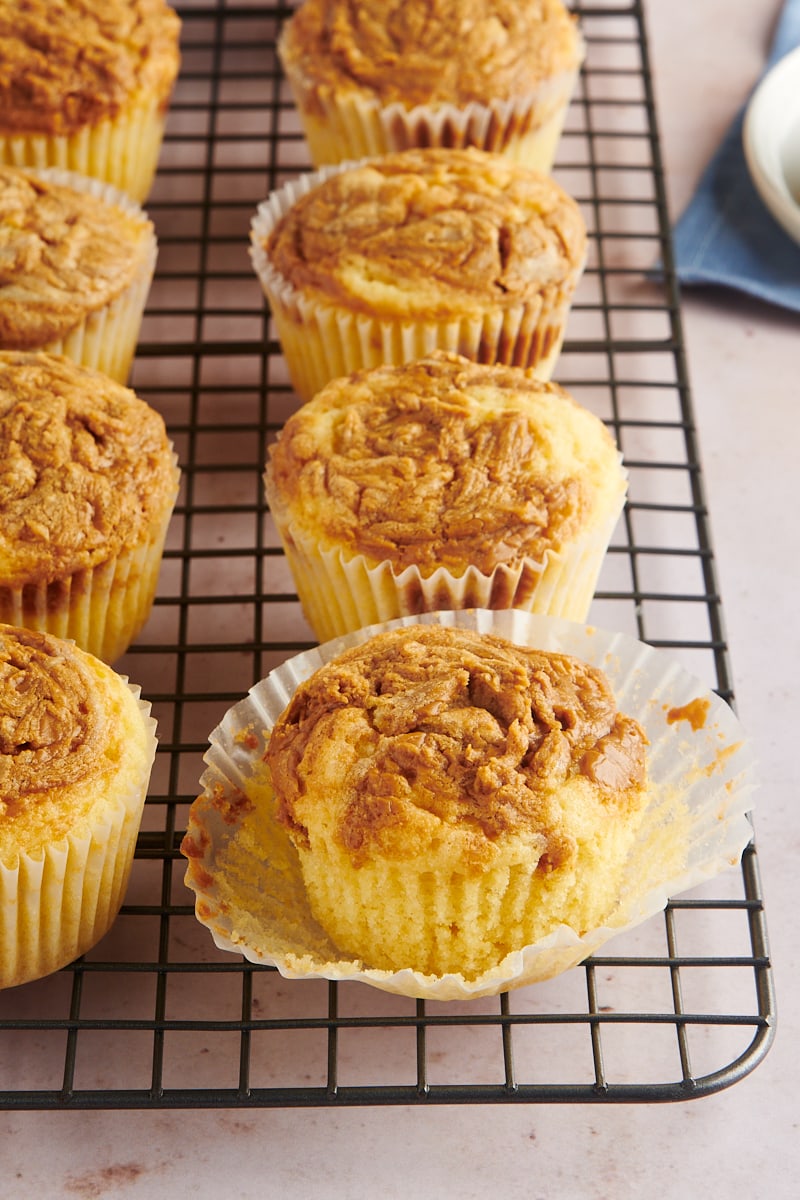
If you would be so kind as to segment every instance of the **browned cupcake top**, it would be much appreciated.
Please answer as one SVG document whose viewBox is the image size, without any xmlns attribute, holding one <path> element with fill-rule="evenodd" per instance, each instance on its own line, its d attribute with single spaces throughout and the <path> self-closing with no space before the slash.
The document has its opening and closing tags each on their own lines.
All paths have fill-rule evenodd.
<svg viewBox="0 0 800 1200">
<path fill-rule="evenodd" d="M 36 632 L 0 624 L 0 822 L 20 816 L 25 806 L 53 789 L 69 788 L 94 774 L 102 761 L 108 721 L 95 672 L 91 668 L 89 657 L 70 643 Z"/>
<path fill-rule="evenodd" d="M 323 97 L 353 91 L 378 98 L 383 104 L 398 102 L 407 108 L 446 102 L 460 104 L 523 96 L 554 75 L 577 69 L 582 59 L 582 44 L 574 19 L 559 0 L 306 0 L 284 28 L 280 44 L 282 58 L 301 72 L 306 86 Z"/>
<path fill-rule="evenodd" d="M 166 105 L 179 67 L 179 18 L 162 0 L 23 0 L 0 0 L 0 131 L 6 134 L 68 135 L 110 117 L 115 118 L 131 99 L 149 94 Z"/>
<path fill-rule="evenodd" d="M 521 368 L 478 365 L 456 355 L 440 353 L 402 366 L 378 368 L 332 382 L 288 419 L 271 452 L 266 474 L 267 493 L 278 523 L 320 547 L 339 546 L 348 554 L 361 553 L 373 562 L 390 561 L 398 571 L 413 563 L 426 575 L 441 565 L 460 574 L 468 563 L 489 575 L 499 563 L 516 564 L 526 557 L 538 562 L 582 529 L 594 510 L 605 517 L 623 489 L 617 446 L 601 421 L 555 384 L 543 383 Z"/>
<path fill-rule="evenodd" d="M 112 557 L 122 548 L 138 542 L 163 516 L 165 506 L 174 503 L 177 473 L 162 417 L 128 389 L 61 356 L 0 351 L 0 586 L 14 587 L 58 579 Z"/>
<path fill-rule="evenodd" d="M 115 300 L 135 279 L 151 270 L 156 246 L 153 225 L 138 208 L 131 211 L 107 200 L 23 170 L 0 166 L 0 349 L 34 349 L 45 346 L 67 334 L 93 312 Z"/>
<path fill-rule="evenodd" d="M 373 159 L 335 174 L 298 199 L 274 227 L 264 246 L 272 268 L 302 294 L 358 312 L 441 318 L 482 313 L 491 308 L 508 308 L 576 280 L 586 252 L 586 229 L 578 205 L 552 179 L 494 153 L 474 149 L 454 150 L 430 148 L 409 150 Z"/>
<path fill-rule="evenodd" d="M 382 633 L 338 656 L 301 684 L 272 731 L 265 757 L 276 793 L 279 817 L 301 845 L 307 836 L 302 817 L 303 805 L 335 788 L 328 801 L 338 817 L 336 836 L 356 861 L 377 849 L 397 857 L 414 856 L 420 848 L 414 837 L 416 809 L 431 812 L 445 825 L 470 828 L 489 841 L 513 830 L 537 830 L 545 840 L 539 869 L 553 869 L 566 853 L 567 825 L 556 795 L 563 784 L 580 775 L 596 787 L 604 805 L 621 816 L 640 807 L 646 774 L 646 737 L 636 721 L 618 712 L 608 679 L 602 671 L 573 657 L 518 646 L 498 637 L 457 628 L 414 626 Z M 327 774 L 321 788 L 317 770 L 341 763 L 339 779 Z"/>
</svg>

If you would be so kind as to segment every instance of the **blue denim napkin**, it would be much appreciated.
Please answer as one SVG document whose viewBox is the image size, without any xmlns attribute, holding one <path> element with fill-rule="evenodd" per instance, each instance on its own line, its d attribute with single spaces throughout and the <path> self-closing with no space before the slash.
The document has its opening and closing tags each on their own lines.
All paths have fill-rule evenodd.
<svg viewBox="0 0 800 1200">
<path fill-rule="evenodd" d="M 693 197 L 674 229 L 673 244 L 676 274 L 683 285 L 714 284 L 734 288 L 776 305 L 800 312 L 800 248 L 773 218 L 761 200 L 750 178 L 742 146 L 743 107 L 705 171 Z M 800 43 L 800 0 L 786 0 L 778 23 L 765 71 Z"/>
</svg>

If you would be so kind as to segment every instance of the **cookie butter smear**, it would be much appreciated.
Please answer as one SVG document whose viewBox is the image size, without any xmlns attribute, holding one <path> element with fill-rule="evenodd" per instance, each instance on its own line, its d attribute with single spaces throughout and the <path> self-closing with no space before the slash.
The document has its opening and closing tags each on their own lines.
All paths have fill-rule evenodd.
<svg viewBox="0 0 800 1200">
<path fill-rule="evenodd" d="M 76 784 L 95 773 L 102 759 L 107 723 L 97 679 L 87 664 L 87 660 L 68 643 L 58 643 L 36 632 L 0 626 L 0 824 L 18 816 L 32 821 L 34 817 L 25 810 L 46 800 L 49 792 Z M 77 815 L 66 807 L 61 821 L 66 831 Z"/>
<path fill-rule="evenodd" d="M 444 101 L 459 102 L 484 101 L 488 95 L 500 98 L 527 93 L 550 76 L 573 69 L 580 63 L 580 43 L 573 18 L 559 0 L 410 0 L 306 0 L 284 30 L 281 51 L 307 73 L 307 84 L 316 88 L 321 95 L 352 92 L 375 94 L 386 104 L 396 101 L 407 107 Z"/>
<path fill-rule="evenodd" d="M 463 866 L 480 870 L 492 841 L 513 831 L 536 830 L 540 840 L 539 870 L 551 871 L 574 852 L 574 840 L 558 799 L 559 787 L 579 775 L 598 787 L 602 803 L 622 814 L 639 806 L 645 777 L 645 736 L 636 721 L 618 713 L 604 672 L 571 657 L 513 645 L 501 638 L 451 628 L 415 627 L 382 635 L 339 656 L 300 687 L 272 732 L 266 756 L 279 804 L 278 816 L 301 846 L 308 838 L 302 813 L 312 777 L 318 788 L 330 763 L 340 794 L 329 797 L 338 822 L 334 835 L 356 865 L 376 852 L 397 859 L 413 859 L 429 843 L 431 815 L 444 827 L 457 827 L 469 837 Z"/>
<path fill-rule="evenodd" d="M 0 133 L 70 134 L 85 126 L 94 126 L 105 118 L 117 116 L 132 95 L 152 93 L 166 103 L 178 65 L 177 46 L 179 19 L 162 0 L 63 0 L 0 0 Z"/>
<path fill-rule="evenodd" d="M 516 563 L 526 555 L 536 561 L 579 531 L 587 507 L 616 467 L 617 452 L 605 428 L 557 386 L 503 366 L 483 367 L 452 356 L 439 355 L 399 368 L 385 368 L 331 384 L 290 418 L 271 450 L 267 477 L 268 495 L 277 512 L 286 506 L 304 528 L 309 514 L 315 514 L 314 535 L 322 545 L 328 538 L 378 562 L 387 557 L 398 571 L 413 563 L 426 573 L 441 565 L 457 570 L 467 560 L 488 575 L 500 563 Z M 582 437 L 587 449 L 579 455 L 574 446 Z"/>
<path fill-rule="evenodd" d="M 499 157 L 474 150 L 428 150 L 390 154 L 334 175 L 297 200 L 276 225 L 265 244 L 272 267 L 296 289 L 313 294 L 323 303 L 343 303 L 352 310 L 391 315 L 423 315 L 428 319 L 482 313 L 489 304 L 506 308 L 541 295 L 542 291 L 574 278 L 575 266 L 585 257 L 586 229 L 577 204 L 545 176 Z"/>
<path fill-rule="evenodd" d="M 10 167 L 0 167 L 0 346 L 7 349 L 34 349 L 57 340 L 79 324 L 87 315 L 104 307 L 122 293 L 141 272 L 152 251 L 152 223 L 142 215 L 92 196 Z"/>
<path fill-rule="evenodd" d="M 168 441 L 163 419 L 127 388 L 56 355 L 0 352 L 0 586 L 15 587 L 93 565 L 138 539 L 163 510 L 163 497 L 175 489 L 174 468 L 164 451 Z"/>
</svg>

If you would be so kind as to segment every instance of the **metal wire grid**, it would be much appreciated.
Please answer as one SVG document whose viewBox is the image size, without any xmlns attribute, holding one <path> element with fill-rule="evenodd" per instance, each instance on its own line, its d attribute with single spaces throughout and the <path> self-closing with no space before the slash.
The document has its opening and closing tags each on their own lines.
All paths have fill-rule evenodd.
<svg viewBox="0 0 800 1200">
<path fill-rule="evenodd" d="M 260 476 L 268 442 L 296 403 L 246 251 L 250 214 L 270 189 L 308 166 L 305 146 L 274 55 L 275 34 L 288 7 L 201 1 L 183 4 L 184 59 L 155 190 L 148 206 L 159 230 L 159 262 L 132 383 L 166 418 L 183 466 L 182 494 L 172 524 L 156 606 L 142 637 L 119 665 L 153 702 L 161 740 L 126 904 L 110 934 L 86 957 L 48 979 L 0 994 L 0 1106 L 7 1108 L 241 1107 L 490 1102 L 665 1101 L 706 1095 L 739 1080 L 762 1059 L 773 1039 L 774 1003 L 755 847 L 745 853 L 742 869 L 673 902 L 664 914 L 611 944 L 612 951 L 555 980 L 489 1000 L 449 1004 L 403 1000 L 360 985 L 293 982 L 216 950 L 194 918 L 178 848 L 210 731 L 253 682 L 294 652 L 311 644 L 264 502 Z M 558 159 L 558 178 L 581 202 L 591 231 L 592 256 L 574 310 L 557 378 L 613 428 L 630 470 L 630 501 L 609 552 L 591 619 L 666 648 L 729 700 L 732 692 L 685 365 L 641 4 L 587 2 L 579 8 L 590 51 Z M 666 282 L 649 282 L 645 274 L 660 255 Z"/>
</svg>

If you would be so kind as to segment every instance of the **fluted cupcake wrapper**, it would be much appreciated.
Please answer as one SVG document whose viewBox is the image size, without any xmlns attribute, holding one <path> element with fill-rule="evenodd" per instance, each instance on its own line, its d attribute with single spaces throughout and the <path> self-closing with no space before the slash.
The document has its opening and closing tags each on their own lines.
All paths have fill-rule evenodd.
<svg viewBox="0 0 800 1200">
<path fill-rule="evenodd" d="M 413 564 L 397 571 L 389 561 L 374 563 L 361 554 L 347 555 L 339 548 L 322 548 L 273 508 L 273 516 L 306 619 L 321 642 L 366 626 L 408 615 L 451 609 L 480 608 L 494 609 L 511 608 L 578 621 L 586 620 L 608 545 L 624 503 L 628 473 L 621 467 L 617 504 L 574 541 L 555 551 L 547 550 L 540 561 L 527 557 L 512 565 L 500 564 L 488 574 L 469 564 L 459 575 L 441 566 L 426 574 Z"/>
<path fill-rule="evenodd" d="M 355 162 L 342 162 L 302 176 L 272 193 L 258 208 L 251 225 L 251 260 L 269 304 L 295 392 L 304 401 L 312 398 L 328 381 L 360 370 L 383 365 L 397 365 L 424 357 L 436 349 L 457 353 L 475 362 L 500 363 L 531 369 L 544 381 L 551 377 L 562 346 L 574 290 L 585 266 L 583 261 L 565 283 L 544 288 L 532 299 L 505 307 L 488 307 L 482 312 L 442 319 L 358 313 L 333 303 L 319 303 L 303 294 L 273 266 L 263 246 L 275 225 L 299 198 L 335 173 L 359 165 Z"/>
<path fill-rule="evenodd" d="M 132 781 L 129 791 L 106 807 L 91 829 L 71 834 L 36 854 L 21 853 L 13 866 L 0 862 L 0 988 L 15 986 L 49 975 L 90 949 L 104 936 L 118 915 L 128 883 L 156 746 L 156 722 L 150 715 L 150 704 L 141 699 L 139 686 L 128 685 L 139 705 L 150 745 L 149 757 L 144 761 L 140 777 Z"/>
<path fill-rule="evenodd" d="M 138 273 L 119 295 L 101 308 L 86 314 L 85 318 L 61 337 L 34 348 L 54 354 L 62 354 L 83 366 L 98 370 L 118 382 L 126 385 L 135 353 L 145 307 L 154 274 L 158 250 L 156 238 L 154 233 Z M 96 179 L 56 168 L 34 171 L 37 176 L 54 183 L 96 196 L 133 214 L 144 215 L 140 205 L 118 189 Z"/>
<path fill-rule="evenodd" d="M 668 899 L 734 866 L 753 835 L 749 814 L 755 786 L 755 762 L 746 737 L 731 708 L 669 655 L 623 634 L 515 610 L 464 610 L 421 615 L 367 628 L 294 657 L 260 681 L 211 734 L 201 794 L 192 807 L 183 850 L 189 861 L 185 882 L 195 893 L 195 912 L 219 948 L 242 954 L 252 962 L 274 964 L 285 977 L 357 980 L 397 994 L 441 1000 L 473 998 L 544 980 L 579 963 L 615 936 L 662 910 Z M 504 960 L 474 979 L 457 974 L 431 976 L 409 969 L 390 973 L 342 956 L 313 919 L 304 888 L 299 859 L 284 829 L 276 821 L 272 796 L 263 776 L 262 759 L 269 731 L 302 681 L 340 652 L 386 628 L 417 624 L 453 625 L 497 634 L 517 643 L 576 656 L 606 671 L 620 710 L 640 721 L 649 740 L 648 763 L 651 797 L 626 864 L 618 907 L 603 926 L 580 935 L 563 925 L 537 943 L 513 950 Z M 688 719 L 704 709 L 703 722 Z"/>
<path fill-rule="evenodd" d="M 123 548 L 93 567 L 82 568 L 55 581 L 40 580 L 13 586 L 0 585 L 0 622 L 51 634 L 74 641 L 80 648 L 109 664 L 121 656 L 143 627 L 151 611 L 157 587 L 165 541 L 172 513 L 171 505 L 159 523 L 153 525 L 139 544 Z M 180 477 L 180 470 L 173 452 L 176 498 Z"/>
<path fill-rule="evenodd" d="M 11 166 L 37 168 L 58 168 L 103 181 L 125 193 L 134 201 L 143 202 L 149 194 L 156 171 L 166 120 L 166 105 L 154 95 L 143 94 L 133 99 L 113 120 L 109 118 L 67 135 L 37 133 L 0 135 L 0 163 Z"/>
<path fill-rule="evenodd" d="M 398 102 L 385 104 L 374 98 L 353 93 L 332 94 L 309 86 L 301 66 L 284 61 L 284 68 L 309 148 L 312 163 L 317 167 L 350 159 L 376 155 L 417 147 L 461 148 L 471 146 L 501 154 L 548 174 L 551 170 L 578 75 L 578 69 L 559 73 L 528 92 L 509 99 L 492 98 L 485 103 L 418 105 L 409 108 Z"/>
</svg>

